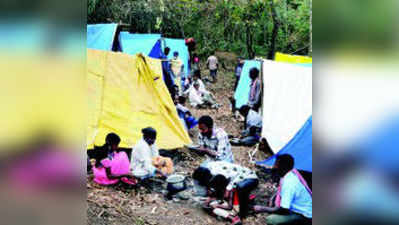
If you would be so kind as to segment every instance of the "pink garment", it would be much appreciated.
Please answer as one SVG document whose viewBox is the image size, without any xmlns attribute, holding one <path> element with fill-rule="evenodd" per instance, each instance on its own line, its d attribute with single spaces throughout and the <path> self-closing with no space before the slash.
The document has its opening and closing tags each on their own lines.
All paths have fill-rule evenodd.
<svg viewBox="0 0 399 225">
<path fill-rule="evenodd" d="M 256 83 L 258 82 L 259 78 L 258 78 L 254 81 L 253 81 L 250 92 L 250 97 L 253 99 L 255 97 L 256 91 Z"/>
<path fill-rule="evenodd" d="M 32 190 L 36 188 L 45 188 L 49 186 L 49 184 L 60 184 L 74 182 L 80 182 L 76 174 L 79 174 L 77 163 L 75 158 L 65 150 L 49 147 L 29 157 L 15 161 L 10 168 L 6 169 L 11 183 L 14 187 L 21 189 Z"/>
<path fill-rule="evenodd" d="M 101 161 L 101 162 L 104 166 L 105 167 L 111 168 L 111 174 L 116 176 L 129 174 L 130 172 L 130 163 L 128 157 L 126 153 L 121 151 L 120 153 L 115 152 L 114 151 L 112 159 L 107 158 Z"/>
<path fill-rule="evenodd" d="M 104 167 L 98 167 L 100 168 L 93 167 L 94 181 L 95 182 L 101 185 L 110 185 L 118 183 L 120 181 L 117 179 L 110 179 L 107 177 L 106 168 Z"/>
<path fill-rule="evenodd" d="M 114 151 L 112 159 L 107 158 L 101 161 L 102 165 L 106 168 L 110 168 L 111 170 L 111 174 L 117 176 L 125 175 L 130 174 L 130 162 L 126 153 L 122 151 L 118 153 Z M 123 177 L 119 179 L 122 180 L 121 181 L 128 184 L 133 185 L 137 184 L 137 181 L 131 178 Z M 118 179 L 117 179 L 118 182 L 120 180 Z"/>
<path fill-rule="evenodd" d="M 289 172 L 292 172 L 298 177 L 300 181 L 305 187 L 308 192 L 312 195 L 312 191 L 309 187 L 307 183 L 298 170 L 294 169 Z M 280 182 L 277 193 L 275 201 L 276 206 L 278 206 L 279 207 L 281 203 L 281 191 L 283 183 L 284 177 L 280 180 Z"/>
</svg>

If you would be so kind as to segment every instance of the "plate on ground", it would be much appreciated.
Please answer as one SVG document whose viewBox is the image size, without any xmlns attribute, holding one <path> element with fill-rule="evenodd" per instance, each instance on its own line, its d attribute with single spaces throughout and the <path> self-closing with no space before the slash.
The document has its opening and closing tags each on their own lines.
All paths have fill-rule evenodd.
<svg viewBox="0 0 399 225">
<path fill-rule="evenodd" d="M 187 148 L 191 150 L 198 150 L 200 147 L 200 145 L 192 144 L 194 145 L 187 145 Z"/>
</svg>

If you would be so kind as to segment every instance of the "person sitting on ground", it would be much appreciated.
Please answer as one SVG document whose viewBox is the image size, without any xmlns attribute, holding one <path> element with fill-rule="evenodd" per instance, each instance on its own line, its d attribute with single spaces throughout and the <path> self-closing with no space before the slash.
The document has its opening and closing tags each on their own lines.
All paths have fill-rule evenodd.
<svg viewBox="0 0 399 225">
<path fill-rule="evenodd" d="M 252 68 L 250 71 L 250 76 L 251 80 L 248 104 L 254 111 L 258 112 L 259 109 L 261 104 L 261 81 L 259 77 L 259 70 L 256 68 Z"/>
<path fill-rule="evenodd" d="M 183 95 L 189 95 L 190 89 L 193 88 L 194 84 L 194 83 L 198 83 L 199 85 L 199 90 L 204 93 L 211 94 L 209 91 L 207 91 L 203 82 L 200 78 L 201 76 L 199 69 L 198 71 L 194 72 L 192 82 L 190 85 L 190 86 L 184 93 L 183 91 Z"/>
<path fill-rule="evenodd" d="M 137 182 L 130 172 L 130 164 L 129 159 L 126 153 L 118 148 L 120 141 L 120 137 L 114 133 L 107 134 L 106 140 L 105 147 L 108 151 L 106 156 L 100 160 L 91 160 L 92 167 L 94 176 L 94 182 L 103 185 L 117 184 L 120 181 L 130 185 L 135 185 Z"/>
<path fill-rule="evenodd" d="M 194 73 L 193 78 L 193 82 L 198 82 L 200 86 L 200 90 L 202 91 L 210 94 L 210 93 L 206 88 L 205 84 L 204 83 L 201 79 L 201 74 L 200 70 L 198 70 Z"/>
<path fill-rule="evenodd" d="M 259 141 L 261 133 L 262 127 L 262 118 L 260 114 L 251 109 L 248 105 L 243 105 L 239 110 L 240 114 L 245 118 L 244 126 L 244 130 L 241 132 L 242 137 L 237 144 L 247 146 L 252 146 L 256 145 Z"/>
<path fill-rule="evenodd" d="M 234 159 L 227 133 L 221 128 L 217 128 L 214 124 L 213 119 L 209 116 L 206 115 L 201 117 L 198 122 L 198 125 L 200 132 L 198 137 L 199 151 L 205 153 L 213 158 L 217 161 L 221 161 L 234 162 Z"/>
<path fill-rule="evenodd" d="M 185 125 L 188 130 L 194 128 L 198 123 L 198 121 L 192 115 L 188 108 L 185 107 L 186 99 L 187 98 L 183 96 L 179 96 L 178 99 L 176 106 L 179 117 L 183 120 Z"/>
<path fill-rule="evenodd" d="M 161 176 L 166 176 L 166 174 L 163 174 L 161 170 L 157 169 L 153 164 L 153 158 L 158 157 L 159 153 L 158 149 L 155 144 L 156 138 L 156 130 L 150 127 L 142 129 L 143 138 L 139 140 L 137 144 L 133 147 L 132 154 L 131 167 L 133 171 L 133 175 L 143 180 L 153 177 L 157 174 Z"/>
<path fill-rule="evenodd" d="M 294 168 L 294 158 L 288 154 L 283 154 L 278 156 L 274 165 L 273 168 L 280 177 L 280 182 L 274 203 L 274 206 L 254 206 L 254 212 L 263 212 L 272 213 L 266 219 L 266 223 L 271 225 L 288 224 L 312 224 L 312 192 L 302 175 Z"/>
<path fill-rule="evenodd" d="M 219 161 L 215 162 L 209 162 L 200 166 L 199 168 L 194 171 L 193 178 L 199 185 L 206 185 L 210 194 L 209 198 L 205 202 L 205 207 L 209 206 L 212 210 L 213 213 L 231 221 L 233 225 L 241 224 L 241 219 L 245 218 L 248 214 L 249 208 L 253 208 L 250 205 L 250 193 L 257 187 L 259 182 L 256 173 L 245 167 L 228 162 Z"/>
<path fill-rule="evenodd" d="M 217 71 L 219 67 L 218 59 L 217 58 L 214 53 L 212 55 L 208 57 L 207 62 L 207 68 L 208 68 L 210 72 L 210 76 L 212 77 L 214 84 L 217 80 Z"/>
<path fill-rule="evenodd" d="M 205 107 L 209 106 L 214 109 L 221 107 L 219 106 L 221 105 L 217 104 L 213 96 L 210 92 L 201 90 L 199 82 L 194 82 L 192 87 L 189 90 L 189 96 L 190 104 L 194 107 L 203 108 L 207 108 Z"/>
</svg>

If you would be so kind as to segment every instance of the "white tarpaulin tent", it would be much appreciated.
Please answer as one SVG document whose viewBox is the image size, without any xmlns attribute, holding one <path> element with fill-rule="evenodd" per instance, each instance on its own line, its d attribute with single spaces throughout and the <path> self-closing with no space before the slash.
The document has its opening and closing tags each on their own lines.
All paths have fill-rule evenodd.
<svg viewBox="0 0 399 225">
<path fill-rule="evenodd" d="M 272 150 L 276 153 L 282 149 L 297 133 L 302 127 L 312 114 L 312 67 L 303 67 L 292 64 L 277 62 L 268 60 L 264 60 L 263 65 L 263 125 L 262 136 L 266 138 Z"/>
</svg>

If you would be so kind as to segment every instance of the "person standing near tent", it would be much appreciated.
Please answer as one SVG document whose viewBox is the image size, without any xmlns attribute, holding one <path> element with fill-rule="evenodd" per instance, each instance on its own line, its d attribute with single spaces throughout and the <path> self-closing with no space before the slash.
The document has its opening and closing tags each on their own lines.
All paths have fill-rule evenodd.
<svg viewBox="0 0 399 225">
<path fill-rule="evenodd" d="M 288 224 L 312 224 L 312 191 L 302 176 L 294 167 L 294 158 L 288 154 L 278 155 L 272 170 L 275 170 L 280 177 L 280 182 L 274 203 L 274 206 L 270 207 L 256 205 L 253 210 L 258 213 L 263 212 L 272 213 L 266 219 L 266 223 L 271 225 Z"/>
<path fill-rule="evenodd" d="M 199 57 L 195 54 L 194 53 L 193 60 L 193 65 L 191 69 L 192 73 L 194 74 L 197 72 L 195 71 L 200 71 L 199 62 Z"/>
<path fill-rule="evenodd" d="M 239 56 L 238 60 L 237 65 L 235 69 L 235 78 L 236 78 L 234 86 L 234 91 L 235 91 L 238 85 L 238 83 L 240 79 L 241 74 L 244 63 L 244 62 Z"/>
<path fill-rule="evenodd" d="M 207 62 L 207 66 L 210 72 L 210 76 L 212 77 L 214 84 L 217 80 L 217 72 L 219 65 L 217 57 L 213 54 L 212 55 L 208 57 Z"/>
<path fill-rule="evenodd" d="M 182 91 L 183 91 L 182 89 L 184 85 L 185 80 L 184 77 L 184 65 L 182 61 L 179 57 L 179 54 L 176 50 L 173 54 L 173 58 L 171 61 L 171 70 L 173 74 L 175 80 L 175 84 L 179 86 L 179 90 Z M 180 92 L 179 95 L 181 94 Z"/>
<path fill-rule="evenodd" d="M 252 68 L 250 71 L 250 76 L 251 80 L 249 97 L 248 104 L 254 111 L 258 112 L 259 109 L 261 104 L 261 81 L 259 77 L 259 70 L 256 68 Z"/>
<path fill-rule="evenodd" d="M 201 117 L 198 122 L 198 126 L 200 131 L 198 138 L 198 142 L 199 146 L 198 150 L 212 157 L 217 161 L 224 161 L 233 163 L 234 159 L 227 133 L 221 128 L 215 127 L 212 117 L 206 115 Z"/>
<path fill-rule="evenodd" d="M 191 37 L 192 38 L 186 38 L 185 40 L 185 44 L 187 47 L 189 52 L 190 60 L 190 64 L 192 64 L 194 59 L 194 57 L 193 53 L 195 50 L 196 44 L 195 39 Z"/>
<path fill-rule="evenodd" d="M 133 173 L 133 175 L 143 180 L 154 176 L 158 174 L 165 176 L 164 174 L 153 165 L 153 160 L 155 157 L 159 157 L 159 153 L 158 149 L 155 144 L 156 136 L 156 130 L 150 127 L 142 129 L 143 138 L 133 147 L 132 155 L 131 166 Z"/>
<path fill-rule="evenodd" d="M 174 84 L 174 80 L 171 73 L 171 69 L 169 61 L 167 58 L 168 55 L 170 51 L 170 49 L 169 47 L 165 47 L 163 54 L 161 54 L 162 66 L 164 81 L 168 89 L 171 96 L 174 96 L 174 90 L 173 86 Z"/>
<path fill-rule="evenodd" d="M 241 145 L 248 146 L 252 146 L 256 145 L 259 141 L 261 135 L 262 125 L 262 118 L 260 114 L 251 109 L 248 105 L 243 105 L 239 110 L 240 114 L 245 118 L 244 126 L 244 130 L 241 132 L 242 137 L 239 141 L 240 146 Z"/>
</svg>

